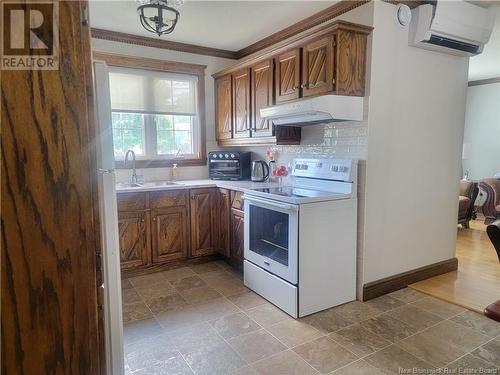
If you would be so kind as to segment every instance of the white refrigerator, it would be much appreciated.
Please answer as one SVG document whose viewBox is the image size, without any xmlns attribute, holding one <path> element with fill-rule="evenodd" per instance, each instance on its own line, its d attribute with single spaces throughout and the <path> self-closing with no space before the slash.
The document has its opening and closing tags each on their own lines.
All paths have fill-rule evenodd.
<svg viewBox="0 0 500 375">
<path fill-rule="evenodd" d="M 95 103 L 97 122 L 97 152 L 98 186 L 101 234 L 103 267 L 104 315 L 107 374 L 115 375 L 124 373 L 123 346 L 122 307 L 120 269 L 120 260 L 118 230 L 118 220 L 115 183 L 115 167 L 112 128 L 109 77 L 108 67 L 105 62 L 95 61 L 93 66 L 94 72 Z"/>
</svg>

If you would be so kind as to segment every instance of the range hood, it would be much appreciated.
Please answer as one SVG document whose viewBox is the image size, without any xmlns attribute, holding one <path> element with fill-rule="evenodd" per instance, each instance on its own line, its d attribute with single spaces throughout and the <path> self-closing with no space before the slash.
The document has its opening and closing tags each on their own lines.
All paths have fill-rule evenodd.
<svg viewBox="0 0 500 375">
<path fill-rule="evenodd" d="M 342 121 L 363 121 L 364 97 L 333 95 L 325 95 L 321 96 L 288 103 L 280 104 L 274 106 L 261 109 L 260 112 L 262 120 L 270 120 L 274 125 L 287 126 L 303 126 Z"/>
</svg>

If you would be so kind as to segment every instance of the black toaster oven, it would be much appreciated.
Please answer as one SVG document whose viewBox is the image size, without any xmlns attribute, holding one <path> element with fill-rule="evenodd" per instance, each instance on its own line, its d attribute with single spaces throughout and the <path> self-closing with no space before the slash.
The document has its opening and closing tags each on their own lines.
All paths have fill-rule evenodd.
<svg viewBox="0 0 500 375">
<path fill-rule="evenodd" d="M 251 157 L 250 152 L 228 151 L 213 151 L 208 154 L 209 179 L 226 180 L 246 180 L 250 178 L 250 161 Z"/>
</svg>

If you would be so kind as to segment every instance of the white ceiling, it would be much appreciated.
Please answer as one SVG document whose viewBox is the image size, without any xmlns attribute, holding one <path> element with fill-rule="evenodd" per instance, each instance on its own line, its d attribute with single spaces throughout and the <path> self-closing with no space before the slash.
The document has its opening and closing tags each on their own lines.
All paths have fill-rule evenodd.
<svg viewBox="0 0 500 375">
<path fill-rule="evenodd" d="M 334 4 L 337 1 L 202 1 L 186 0 L 179 9 L 181 17 L 173 33 L 160 37 L 143 29 L 140 23 L 136 10 L 138 3 L 134 1 L 111 1 L 91 0 L 90 11 L 90 22 L 92 27 L 173 41 L 236 51 L 299 21 Z"/>
<path fill-rule="evenodd" d="M 482 54 L 470 58 L 469 65 L 469 81 L 491 78 L 500 77 L 500 6 L 497 10 L 495 27 L 490 37 L 489 41 L 485 46 Z"/>
</svg>

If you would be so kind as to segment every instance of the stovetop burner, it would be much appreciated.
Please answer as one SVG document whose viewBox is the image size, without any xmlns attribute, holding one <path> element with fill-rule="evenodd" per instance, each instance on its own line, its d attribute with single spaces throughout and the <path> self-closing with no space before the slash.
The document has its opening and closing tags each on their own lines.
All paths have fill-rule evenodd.
<svg viewBox="0 0 500 375">
<path fill-rule="evenodd" d="M 286 197 L 299 198 L 309 198 L 314 197 L 331 196 L 336 194 L 334 193 L 315 190 L 304 188 L 289 186 L 283 186 L 285 187 L 264 188 L 252 189 L 252 190 L 269 194 L 277 195 Z"/>
</svg>

